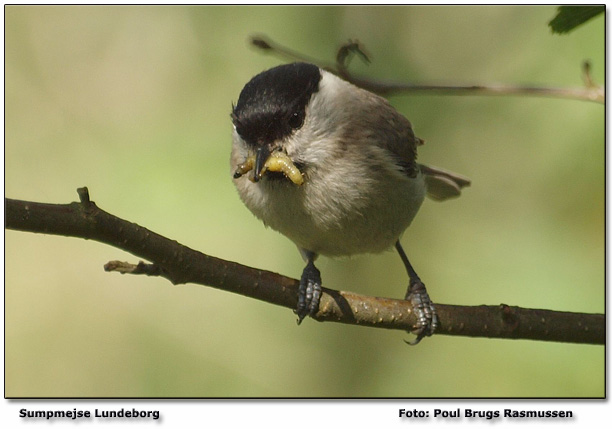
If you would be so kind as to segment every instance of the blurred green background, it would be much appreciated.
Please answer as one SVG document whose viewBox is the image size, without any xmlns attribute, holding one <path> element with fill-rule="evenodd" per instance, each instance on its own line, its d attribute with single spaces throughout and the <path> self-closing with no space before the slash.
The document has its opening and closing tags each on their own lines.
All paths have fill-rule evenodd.
<svg viewBox="0 0 612 429">
<path fill-rule="evenodd" d="M 353 61 L 353 71 L 372 78 L 402 81 L 465 84 L 497 83 L 581 87 L 581 61 L 591 59 L 595 81 L 604 82 L 604 15 L 563 36 L 552 35 L 547 25 L 556 7 L 6 7 L 5 187 L 6 197 L 62 204 L 77 200 L 76 187 L 88 186 L 93 200 L 103 209 L 208 254 L 298 278 L 304 265 L 292 242 L 265 227 L 242 205 L 232 184 L 229 163 L 231 125 L 229 112 L 243 85 L 257 73 L 282 61 L 248 47 L 248 37 L 260 33 L 320 60 L 332 61 L 338 46 L 352 38 L 363 42 L 373 61 L 369 67 Z M 191 285 L 174 286 L 162 279 L 104 273 L 103 264 L 113 259 L 137 262 L 138 258 L 101 243 L 70 238 L 6 231 L 6 300 L 5 395 L 10 396 L 90 396 L 439 397 L 600 397 L 604 395 L 604 348 L 600 346 L 436 336 L 415 347 L 405 346 L 406 333 L 307 320 L 298 328 L 292 311 L 207 287 Z M 436 302 L 462 305 L 497 304 L 591 313 L 604 311 L 604 253 L 605 171 L 604 106 L 595 103 L 545 98 L 425 95 L 393 96 L 391 102 L 412 121 L 417 134 L 428 142 L 419 152 L 420 161 L 468 175 L 474 183 L 459 199 L 444 203 L 426 202 L 402 242 Z M 395 252 L 337 260 L 321 258 L 318 264 L 327 287 L 381 296 L 402 297 L 408 280 Z"/>
</svg>

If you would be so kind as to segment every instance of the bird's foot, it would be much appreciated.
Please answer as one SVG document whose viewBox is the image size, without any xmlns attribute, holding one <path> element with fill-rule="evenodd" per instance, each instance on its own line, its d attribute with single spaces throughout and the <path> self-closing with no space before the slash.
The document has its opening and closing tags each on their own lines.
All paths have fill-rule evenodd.
<svg viewBox="0 0 612 429">
<path fill-rule="evenodd" d="M 302 321 L 308 315 L 313 316 L 318 310 L 322 291 L 320 271 L 315 267 L 313 262 L 311 259 L 304 268 L 300 282 L 298 293 L 298 302 L 296 310 L 294 311 L 298 316 L 298 326 Z"/>
<path fill-rule="evenodd" d="M 435 331 L 438 326 L 438 317 L 434 306 L 427 292 L 424 284 L 417 278 L 411 280 L 405 299 L 411 302 L 417 319 L 416 327 L 412 331 L 417 337 L 411 342 L 405 341 L 411 345 L 416 345 L 426 336 L 431 336 Z"/>
</svg>

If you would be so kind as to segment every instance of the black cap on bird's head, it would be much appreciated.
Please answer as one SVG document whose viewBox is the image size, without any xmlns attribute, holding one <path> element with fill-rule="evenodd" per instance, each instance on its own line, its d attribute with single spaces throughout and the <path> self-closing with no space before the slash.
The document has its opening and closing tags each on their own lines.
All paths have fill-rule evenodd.
<svg viewBox="0 0 612 429">
<path fill-rule="evenodd" d="M 232 120 L 237 132 L 244 141 L 254 149 L 266 145 L 270 145 L 289 136 L 303 125 L 307 106 L 312 95 L 318 91 L 321 74 L 317 66 L 305 63 L 293 63 L 275 67 L 259 74 L 254 77 L 245 85 L 231 114 Z"/>
</svg>

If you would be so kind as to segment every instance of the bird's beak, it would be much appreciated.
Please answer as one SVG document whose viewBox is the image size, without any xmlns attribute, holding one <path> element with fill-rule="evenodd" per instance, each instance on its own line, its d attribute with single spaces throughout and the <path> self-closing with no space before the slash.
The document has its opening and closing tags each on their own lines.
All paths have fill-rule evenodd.
<svg viewBox="0 0 612 429">
<path fill-rule="evenodd" d="M 264 173 L 264 169 L 265 165 L 269 158 L 271 153 L 271 149 L 269 145 L 264 145 L 257 148 L 255 155 L 254 171 L 253 180 L 255 182 L 259 181 Z"/>
<path fill-rule="evenodd" d="M 300 170 L 286 153 L 266 145 L 256 149 L 255 154 L 250 154 L 243 163 L 237 165 L 237 168 L 233 175 L 234 179 L 238 179 L 253 169 L 253 176 L 248 178 L 253 182 L 258 182 L 266 172 L 281 172 L 288 179 L 296 185 L 301 186 L 304 182 L 304 176 Z"/>
</svg>

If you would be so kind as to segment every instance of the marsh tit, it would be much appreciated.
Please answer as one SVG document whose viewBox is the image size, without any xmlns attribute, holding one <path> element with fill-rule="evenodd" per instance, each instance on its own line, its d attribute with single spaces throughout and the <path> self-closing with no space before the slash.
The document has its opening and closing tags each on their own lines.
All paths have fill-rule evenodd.
<svg viewBox="0 0 612 429">
<path fill-rule="evenodd" d="M 424 142 L 414 135 L 410 122 L 393 108 L 386 99 L 351 84 L 331 73 L 311 64 L 294 63 L 276 67 L 258 74 L 245 85 L 231 114 L 233 125 L 233 144 L 231 156 L 231 172 L 240 197 L 249 210 L 267 226 L 285 235 L 295 243 L 306 262 L 301 278 L 296 312 L 299 324 L 307 315 L 317 314 L 321 293 L 321 276 L 314 263 L 318 255 L 339 256 L 381 252 L 395 246 L 407 270 L 410 282 L 404 299 L 411 301 L 417 317 L 416 344 L 425 336 L 432 335 L 438 324 L 436 312 L 423 283 L 408 260 L 399 240 L 421 206 L 426 194 L 438 201 L 459 195 L 462 187 L 469 185 L 469 180 L 454 173 L 416 163 L 417 147 Z"/>
</svg>

